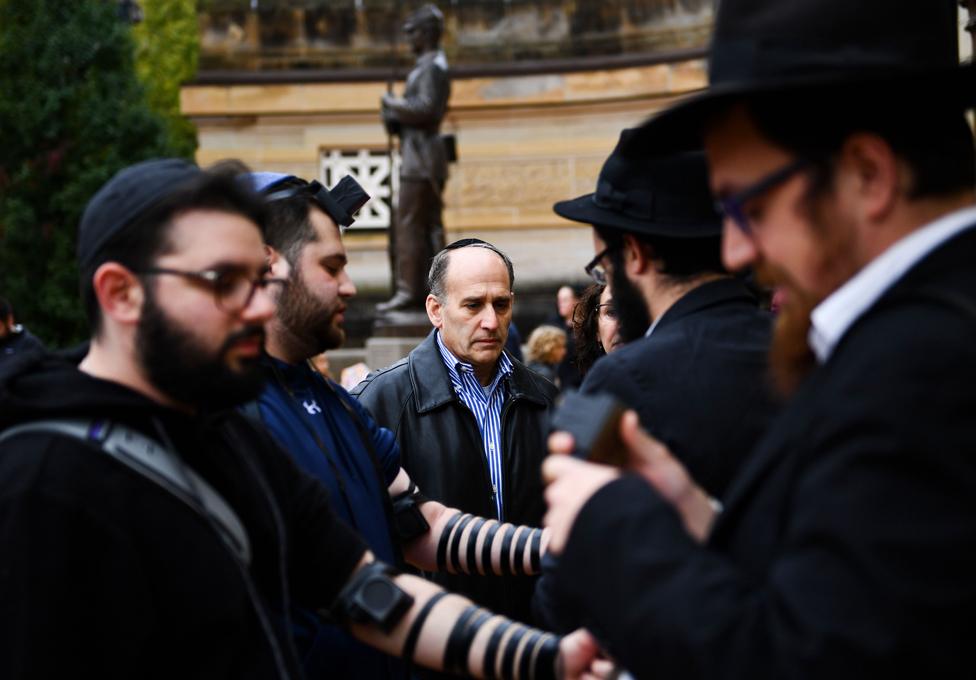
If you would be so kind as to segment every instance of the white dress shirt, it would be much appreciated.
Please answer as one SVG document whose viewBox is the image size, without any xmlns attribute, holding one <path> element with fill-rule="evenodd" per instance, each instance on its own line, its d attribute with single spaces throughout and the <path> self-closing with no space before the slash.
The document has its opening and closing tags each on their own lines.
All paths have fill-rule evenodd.
<svg viewBox="0 0 976 680">
<path fill-rule="evenodd" d="M 838 343 L 856 320 L 860 317 L 888 290 L 917 263 L 942 244 L 969 228 L 976 226 L 976 206 L 972 206 L 948 214 L 900 239 L 819 304 L 811 314 L 811 326 L 808 336 L 808 343 L 820 363 L 825 363 Z"/>
</svg>

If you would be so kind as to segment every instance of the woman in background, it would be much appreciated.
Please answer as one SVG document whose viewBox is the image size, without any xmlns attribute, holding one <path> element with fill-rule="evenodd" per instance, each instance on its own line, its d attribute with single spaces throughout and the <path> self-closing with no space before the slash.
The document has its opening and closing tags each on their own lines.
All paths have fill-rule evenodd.
<svg viewBox="0 0 976 680">
<path fill-rule="evenodd" d="M 573 314 L 573 329 L 577 353 L 577 365 L 581 375 L 585 375 L 590 368 L 600 357 L 622 346 L 616 310 L 613 304 L 610 287 L 593 284 L 583 292 Z"/>
<path fill-rule="evenodd" d="M 558 372 L 558 366 L 565 356 L 567 340 L 566 332 L 560 328 L 549 325 L 541 325 L 530 334 L 527 344 L 527 367 L 542 375 L 555 384 L 558 389 L 562 387 Z"/>
</svg>

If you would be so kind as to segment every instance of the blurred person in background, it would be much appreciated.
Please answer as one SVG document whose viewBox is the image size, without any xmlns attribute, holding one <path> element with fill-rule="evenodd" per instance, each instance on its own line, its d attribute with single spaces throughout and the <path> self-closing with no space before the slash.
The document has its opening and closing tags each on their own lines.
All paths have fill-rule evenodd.
<svg viewBox="0 0 976 680">
<path fill-rule="evenodd" d="M 583 378 L 598 359 L 622 346 L 619 330 L 619 324 L 616 307 L 613 302 L 611 288 L 606 285 L 594 283 L 587 287 L 582 294 L 573 314 L 573 332 L 577 354 L 577 367 Z"/>
<path fill-rule="evenodd" d="M 567 334 L 563 329 L 547 325 L 542 325 L 533 330 L 528 339 L 527 347 L 528 361 L 526 365 L 532 370 L 551 381 L 557 388 L 561 388 L 561 382 L 558 372 L 558 365 L 564 359 L 566 354 Z"/>
</svg>

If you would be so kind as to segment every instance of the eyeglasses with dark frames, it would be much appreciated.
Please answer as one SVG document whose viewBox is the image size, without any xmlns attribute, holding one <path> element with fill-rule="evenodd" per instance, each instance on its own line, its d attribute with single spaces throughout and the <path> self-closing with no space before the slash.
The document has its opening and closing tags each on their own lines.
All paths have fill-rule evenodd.
<svg viewBox="0 0 976 680">
<path fill-rule="evenodd" d="M 741 191 L 729 196 L 717 200 L 715 206 L 718 212 L 731 220 L 742 233 L 747 236 L 752 236 L 752 228 L 744 209 L 745 204 L 791 178 L 795 174 L 807 167 L 811 162 L 807 159 L 797 159 L 775 170 Z"/>
<path fill-rule="evenodd" d="M 238 314 L 249 306 L 257 289 L 266 289 L 270 286 L 277 286 L 282 290 L 288 283 L 287 279 L 267 277 L 267 270 L 262 271 L 257 277 L 252 277 L 246 269 L 233 267 L 195 271 L 157 267 L 153 267 L 134 272 L 141 275 L 171 275 L 180 276 L 196 282 L 212 290 L 216 307 L 229 314 Z"/>
<path fill-rule="evenodd" d="M 616 319 L 618 314 L 615 304 L 612 302 L 600 303 L 595 306 L 598 315 L 610 319 Z"/>
<path fill-rule="evenodd" d="M 603 266 L 602 261 L 612 250 L 612 246 L 607 246 L 594 257 L 584 268 L 587 275 L 591 277 L 594 282 L 603 286 L 607 285 L 608 281 L 607 269 Z"/>
</svg>

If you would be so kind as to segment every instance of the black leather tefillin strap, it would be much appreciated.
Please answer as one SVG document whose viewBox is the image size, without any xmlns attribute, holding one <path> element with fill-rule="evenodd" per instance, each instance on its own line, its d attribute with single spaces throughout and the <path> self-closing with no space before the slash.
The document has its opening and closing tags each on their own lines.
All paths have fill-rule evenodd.
<svg viewBox="0 0 976 680">
<path fill-rule="evenodd" d="M 449 635 L 443 660 L 444 670 L 449 673 L 460 674 L 467 670 L 465 662 L 471 644 L 479 626 L 468 625 L 480 610 L 476 605 L 469 605 L 461 614 L 455 623 Z"/>
<path fill-rule="evenodd" d="M 424 605 L 413 622 L 406 638 L 402 652 L 402 658 L 408 662 L 412 663 L 414 659 L 415 650 L 422 628 L 432 609 L 440 600 L 448 594 L 446 591 L 441 591 L 432 596 Z"/>
<path fill-rule="evenodd" d="M 514 677 L 515 656 L 522 638 L 528 630 L 526 627 L 517 624 L 515 629 L 507 641 L 502 659 L 501 676 L 502 680 L 507 680 Z"/>
<path fill-rule="evenodd" d="M 467 515 L 457 526 L 451 543 L 450 554 L 450 562 L 455 573 L 463 573 L 461 568 L 460 557 L 460 551 L 463 534 L 466 528 L 476 518 L 472 515 Z M 473 532 L 470 539 L 474 538 Z"/>
<path fill-rule="evenodd" d="M 446 572 L 447 561 L 446 561 L 449 538 L 456 524 L 464 517 L 470 517 L 471 515 L 454 514 L 448 521 L 438 541 L 437 556 L 437 567 L 439 572 Z"/>
<path fill-rule="evenodd" d="M 518 575 L 526 575 L 524 555 L 526 546 L 529 538 L 532 532 L 528 529 L 524 529 L 516 542 L 515 554 L 512 560 L 513 571 Z"/>
<path fill-rule="evenodd" d="M 483 674 L 487 680 L 494 680 L 497 678 L 496 665 L 496 660 L 499 647 L 502 639 L 505 633 L 513 624 L 511 621 L 505 620 L 497 626 L 490 636 L 486 649 L 483 664 Z"/>
<path fill-rule="evenodd" d="M 499 621 L 489 637 L 482 661 L 483 675 L 489 680 L 513 680 L 517 677 L 521 680 L 555 680 L 555 664 L 559 649 L 559 638 L 551 634 L 498 617 Z M 488 611 L 471 604 L 459 616 L 450 632 L 444 655 L 444 670 L 449 673 L 464 674 L 468 672 L 468 660 L 472 644 L 479 631 L 494 615 Z"/>
<path fill-rule="evenodd" d="M 542 530 L 537 529 L 533 531 L 530 549 L 530 560 L 532 572 L 535 574 L 539 573 L 541 569 L 541 546 Z"/>
<path fill-rule="evenodd" d="M 392 497 L 393 515 L 397 533 L 403 542 L 409 542 L 427 533 L 430 527 L 419 507 L 430 500 L 419 491 L 416 484 L 412 482 L 407 490 Z"/>
<path fill-rule="evenodd" d="M 476 555 L 477 538 L 486 522 L 485 518 L 478 518 L 472 527 L 469 536 L 466 554 L 466 559 L 467 573 L 474 574 L 478 573 L 476 560 L 477 554 Z"/>
<path fill-rule="evenodd" d="M 491 552 L 495 536 L 499 530 L 501 525 L 497 523 L 493 523 L 489 528 L 484 541 L 482 551 L 482 569 L 484 574 L 489 574 L 494 573 L 491 563 Z"/>
<path fill-rule="evenodd" d="M 504 524 L 471 515 L 457 513 L 450 518 L 440 536 L 437 549 L 437 559 L 438 569 L 443 572 L 450 566 L 454 573 L 508 575 L 536 574 L 540 571 L 541 559 L 542 530 Z M 501 541 L 498 565 L 493 567 L 491 557 L 496 538 Z M 479 569 L 477 544 L 481 533 L 485 534 L 481 549 L 481 560 Z M 465 558 L 463 566 L 461 559 L 462 554 Z M 530 563 L 527 569 L 526 560 Z"/>
<path fill-rule="evenodd" d="M 516 527 L 508 526 L 505 530 L 502 540 L 500 562 L 500 575 L 507 576 L 512 574 L 511 563 L 511 545 L 516 531 Z"/>
</svg>

